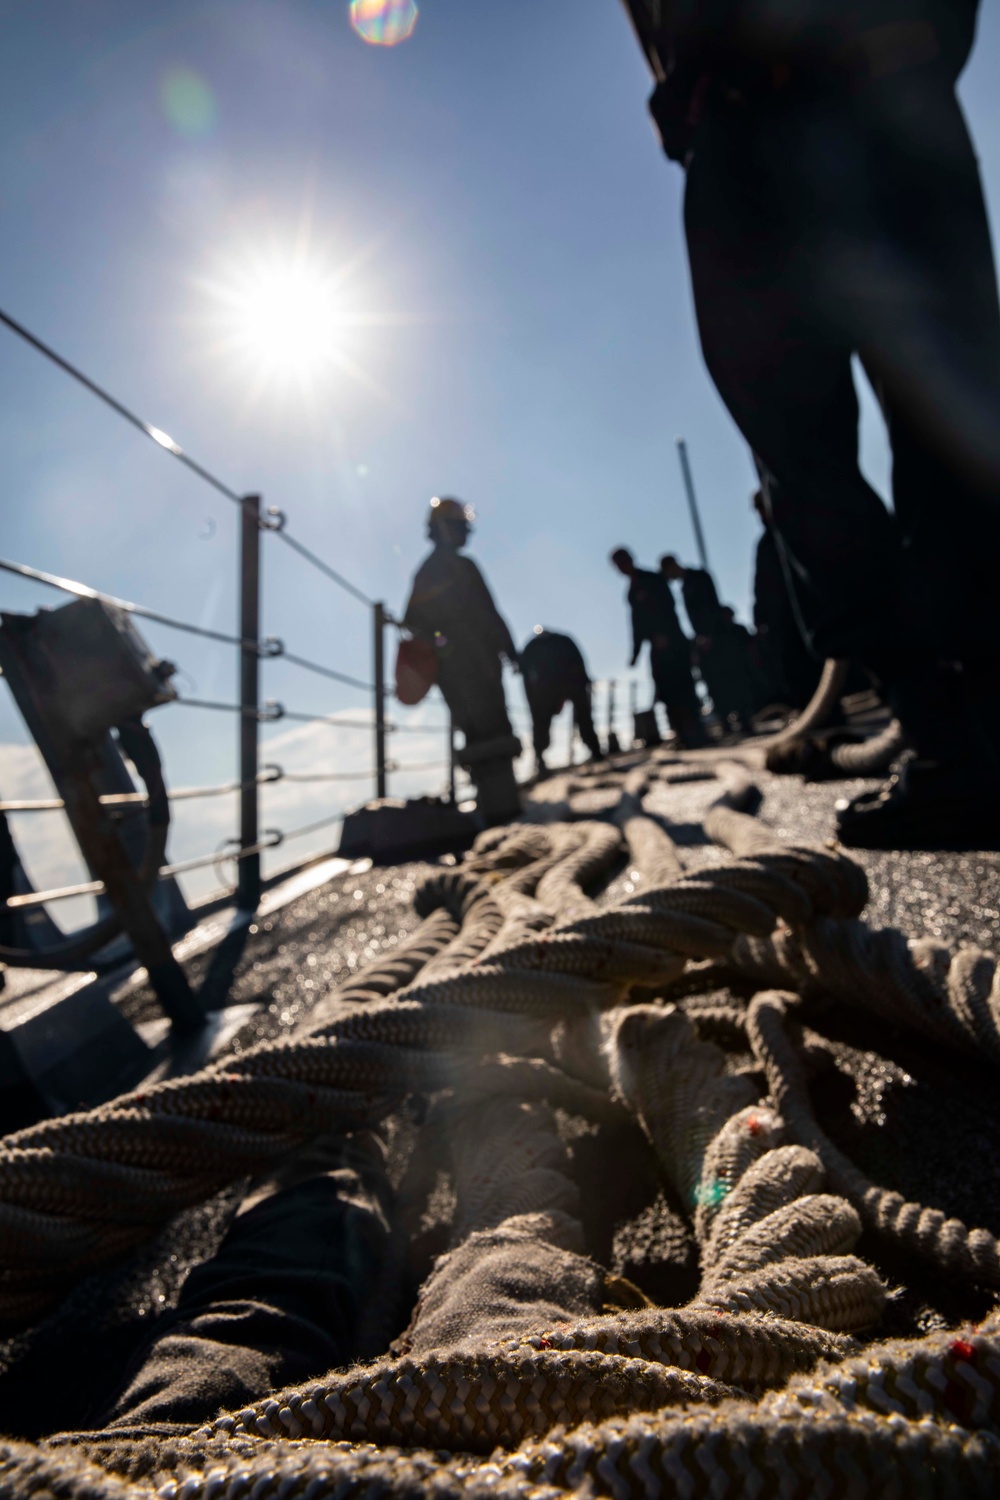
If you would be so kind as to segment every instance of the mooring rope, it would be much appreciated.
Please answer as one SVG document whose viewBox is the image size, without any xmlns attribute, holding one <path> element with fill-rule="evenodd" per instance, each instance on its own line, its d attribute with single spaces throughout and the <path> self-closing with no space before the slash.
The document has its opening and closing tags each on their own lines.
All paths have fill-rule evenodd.
<svg viewBox="0 0 1000 1500">
<path fill-rule="evenodd" d="M 568 1494 L 622 1497 L 852 1494 L 995 1495 L 1000 1487 L 1000 1324 L 861 1346 L 879 1325 L 887 1288 L 856 1250 L 863 1227 L 948 1277 L 1000 1287 L 1000 1251 L 994 1238 L 867 1180 L 817 1125 L 790 1016 L 796 994 L 761 993 L 745 1013 L 733 1004 L 634 1004 L 705 959 L 784 978 L 793 989 L 820 984 L 938 1039 L 1000 1054 L 992 1003 L 996 962 L 871 931 L 859 920 L 868 890 L 861 868 L 834 849 L 790 846 L 742 809 L 749 789 L 730 785 L 704 822 L 731 857 L 695 872 L 641 803 L 653 773 L 647 765 L 620 774 L 617 820 L 527 825 L 483 835 L 463 869 L 433 874 L 416 895 L 422 925 L 398 950 L 323 999 L 315 1033 L 260 1045 L 191 1077 L 136 1092 L 95 1110 L 45 1122 L 0 1141 L 0 1313 L 12 1324 L 34 1317 L 81 1277 L 150 1237 L 170 1214 L 267 1165 L 320 1131 L 349 1131 L 386 1116 L 411 1093 L 437 1096 L 426 1138 L 449 1145 L 457 1200 L 450 1249 L 427 1281 L 400 1354 L 264 1397 L 196 1432 L 159 1440 L 154 1460 L 111 1432 L 46 1447 L 0 1445 L 0 1487 L 98 1500 L 127 1493 L 143 1500 L 294 1500 L 311 1496 L 552 1500 Z M 650 1141 L 664 1178 L 686 1208 L 699 1249 L 700 1285 L 689 1307 L 601 1311 L 601 1271 L 584 1257 L 580 1207 L 551 1109 L 598 1119 L 633 1116 Z M 462 1305 L 462 1277 L 507 1254 L 516 1257 L 524 1297 L 552 1302 L 552 1286 L 579 1289 L 560 1315 L 528 1327 L 491 1306 Z M 639 887 L 612 903 L 595 901 L 592 888 L 627 860 Z M 760 1072 L 732 1071 L 725 1047 L 752 1048 Z"/>
</svg>

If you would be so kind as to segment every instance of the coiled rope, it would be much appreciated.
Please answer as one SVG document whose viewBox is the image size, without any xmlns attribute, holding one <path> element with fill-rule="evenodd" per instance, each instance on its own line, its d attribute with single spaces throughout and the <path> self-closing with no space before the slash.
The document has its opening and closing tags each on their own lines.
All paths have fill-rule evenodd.
<svg viewBox="0 0 1000 1500">
<path fill-rule="evenodd" d="M 433 877 L 419 892 L 424 924 L 396 953 L 324 1001 L 320 1034 L 264 1045 L 203 1073 L 8 1137 L 0 1147 L 0 1306 L 12 1322 L 46 1305 L 76 1278 L 149 1235 L 168 1213 L 269 1162 L 318 1130 L 355 1128 L 394 1110 L 408 1092 L 448 1094 L 482 1126 L 447 1130 L 458 1202 L 449 1253 L 431 1273 L 401 1355 L 270 1396 L 192 1435 L 159 1441 L 155 1462 L 109 1432 L 70 1447 L 2 1446 L 0 1481 L 10 1492 L 196 1500 L 336 1495 L 378 1497 L 638 1496 L 994 1495 L 1000 1487 L 1000 1325 L 859 1347 L 854 1338 L 877 1327 L 886 1293 L 880 1278 L 854 1251 L 863 1225 L 950 1276 L 1000 1286 L 995 1240 L 867 1181 L 817 1126 L 788 1016 L 793 994 L 760 994 L 745 1019 L 734 1007 L 629 1004 L 629 992 L 670 982 L 693 960 L 789 968 L 828 983 L 825 953 L 836 955 L 836 985 L 867 985 L 859 970 L 869 953 L 894 952 L 893 1018 L 962 1046 L 990 1009 L 970 1006 L 968 977 L 930 1003 L 918 945 L 873 933 L 871 950 L 835 936 L 854 932 L 868 891 L 862 871 L 837 851 L 787 846 L 739 808 L 746 789 L 732 788 L 709 813 L 705 827 L 734 857 L 689 875 L 664 829 L 641 810 L 649 770 L 637 768 L 623 783 L 618 825 L 558 823 L 489 834 L 463 871 Z M 701 1286 L 688 1308 L 601 1312 L 601 1271 L 584 1257 L 578 1205 L 549 1103 L 580 1111 L 628 1110 L 650 1139 L 664 1177 L 687 1207 L 700 1251 Z M 524 1273 L 525 1315 L 461 1301 L 460 1289 L 509 1253 L 540 1278 L 533 1294 Z M 626 856 L 642 879 L 638 891 L 612 904 L 596 903 L 586 888 Z M 726 1064 L 725 1037 L 749 1038 L 769 1092 Z M 983 975 L 993 960 L 949 955 L 948 974 Z M 524 1321 L 544 1290 L 557 1315 L 526 1329 Z"/>
</svg>

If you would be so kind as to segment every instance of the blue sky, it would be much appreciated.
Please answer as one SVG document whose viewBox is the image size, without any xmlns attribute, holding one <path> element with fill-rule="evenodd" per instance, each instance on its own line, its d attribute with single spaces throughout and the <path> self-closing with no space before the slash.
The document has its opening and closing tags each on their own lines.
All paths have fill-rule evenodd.
<svg viewBox="0 0 1000 1500">
<path fill-rule="evenodd" d="M 5 223 L 0 302 L 239 490 L 258 490 L 287 512 L 291 529 L 369 593 L 398 608 L 422 551 L 425 502 L 432 493 L 455 493 L 477 506 L 473 546 L 518 639 L 538 621 L 576 634 L 596 677 L 624 676 L 628 642 L 619 580 L 606 565 L 609 547 L 625 542 L 647 561 L 666 549 L 694 558 L 673 438 L 686 434 L 719 589 L 746 616 L 753 541 L 750 462 L 703 369 L 696 344 L 680 226 L 681 174 L 660 156 L 644 111 L 649 79 L 617 0 L 424 0 L 413 38 L 395 49 L 368 47 L 349 30 L 346 0 L 5 0 L 0 58 L 0 201 Z M 5 331 L 0 330 L 0 448 L 4 493 L 1 553 L 225 631 L 235 626 L 235 510 Z M 251 262 L 286 265 L 297 251 L 335 280 L 352 325 L 343 331 L 345 365 L 327 368 L 306 388 L 263 378 L 258 360 L 233 345 L 233 312 L 224 297 Z M 265 539 L 265 628 L 302 654 L 367 677 L 370 626 L 363 610 L 272 539 Z M 174 785 L 226 780 L 234 774 L 235 724 L 222 716 L 169 707 L 153 717 Z M 1000 9 L 989 5 L 963 89 L 993 205 L 1000 201 L 1000 114 L 994 82 L 1000 50 Z M 147 637 L 185 670 L 180 686 L 192 696 L 230 698 L 236 689 L 234 653 L 150 626 Z M 366 764 L 368 735 L 278 726 L 266 732 L 290 766 L 353 770 Z M 305 711 L 362 710 L 363 697 L 278 663 L 265 669 L 267 693 Z M 43 790 L 16 713 L 0 701 L 0 793 Z M 180 815 L 171 852 L 182 859 L 229 835 L 234 809 L 223 802 Z M 343 805 L 347 792 L 302 788 L 271 791 L 264 819 L 290 827 Z M 71 878 L 71 848 L 62 831 L 17 821 L 37 878 Z M 28 611 L 57 597 L 3 577 L 1 606 Z M 868 471 L 884 486 L 885 444 L 869 408 L 864 447 Z M 393 747 L 398 759 L 436 759 L 441 737 L 411 735 Z"/>
</svg>

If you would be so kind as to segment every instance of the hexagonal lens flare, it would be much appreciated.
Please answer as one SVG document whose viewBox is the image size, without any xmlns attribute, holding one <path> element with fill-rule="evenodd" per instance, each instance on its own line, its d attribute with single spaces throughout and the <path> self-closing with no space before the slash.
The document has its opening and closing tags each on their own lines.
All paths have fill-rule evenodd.
<svg viewBox="0 0 1000 1500">
<path fill-rule="evenodd" d="M 350 7 L 350 16 L 352 27 L 365 42 L 375 45 L 392 46 L 409 38 L 414 30 L 419 14 L 415 0 L 352 0 Z"/>
</svg>

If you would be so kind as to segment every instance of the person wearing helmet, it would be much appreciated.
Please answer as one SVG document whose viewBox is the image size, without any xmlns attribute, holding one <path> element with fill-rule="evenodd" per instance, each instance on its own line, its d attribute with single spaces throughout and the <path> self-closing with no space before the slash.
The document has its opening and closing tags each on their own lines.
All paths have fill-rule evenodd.
<svg viewBox="0 0 1000 1500">
<path fill-rule="evenodd" d="M 437 680 L 456 727 L 464 733 L 470 766 L 478 748 L 497 749 L 508 762 L 521 751 L 514 737 L 507 710 L 502 673 L 503 658 L 517 668 L 518 654 L 509 630 L 476 563 L 461 553 L 470 535 L 474 514 L 472 508 L 451 497 L 431 499 L 426 531 L 433 547 L 414 577 L 402 624 L 416 637 L 432 643 L 436 652 Z M 519 809 L 512 771 L 493 810 L 484 809 L 488 817 L 514 816 Z M 477 776 L 481 807 L 483 785 Z"/>
</svg>

